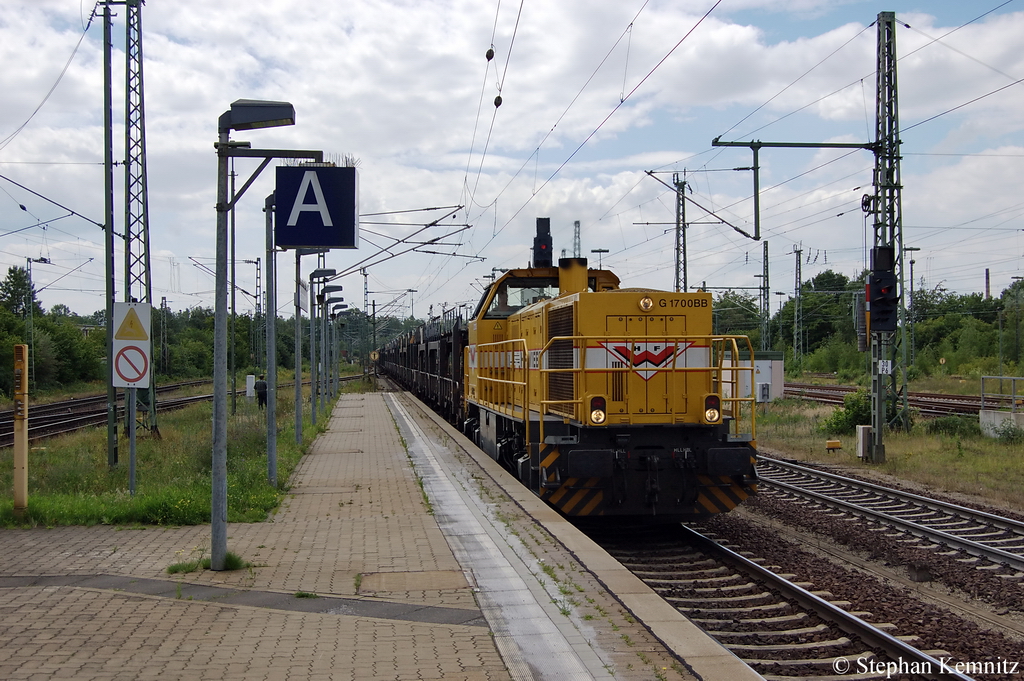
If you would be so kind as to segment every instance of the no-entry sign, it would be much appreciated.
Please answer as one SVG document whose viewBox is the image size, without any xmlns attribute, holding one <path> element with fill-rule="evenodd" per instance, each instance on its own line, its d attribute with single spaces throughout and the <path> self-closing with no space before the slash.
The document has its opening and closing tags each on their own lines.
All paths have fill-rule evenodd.
<svg viewBox="0 0 1024 681">
<path fill-rule="evenodd" d="M 114 330 L 113 349 L 112 383 L 114 387 L 137 388 L 149 388 L 151 377 L 151 305 L 147 303 L 114 303 L 113 326 Z"/>
</svg>

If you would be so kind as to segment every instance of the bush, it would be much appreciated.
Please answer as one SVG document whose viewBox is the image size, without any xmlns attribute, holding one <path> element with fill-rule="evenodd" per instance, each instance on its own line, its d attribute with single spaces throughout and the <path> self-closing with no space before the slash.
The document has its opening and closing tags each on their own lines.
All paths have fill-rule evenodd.
<svg viewBox="0 0 1024 681">
<path fill-rule="evenodd" d="M 1020 428 L 1011 420 L 1007 419 L 1000 424 L 996 429 L 997 438 L 1001 442 L 1007 444 L 1019 444 L 1024 443 L 1024 429 Z"/>
<path fill-rule="evenodd" d="M 869 391 L 863 389 L 847 394 L 844 398 L 844 406 L 835 410 L 831 415 L 822 421 L 820 427 L 823 432 L 831 434 L 845 434 L 854 432 L 857 425 L 866 425 L 871 423 L 871 397 Z"/>
<path fill-rule="evenodd" d="M 978 420 L 974 417 L 952 415 L 937 418 L 926 421 L 924 425 L 925 433 L 933 435 L 943 435 L 961 438 L 979 438 L 982 434 Z"/>
</svg>

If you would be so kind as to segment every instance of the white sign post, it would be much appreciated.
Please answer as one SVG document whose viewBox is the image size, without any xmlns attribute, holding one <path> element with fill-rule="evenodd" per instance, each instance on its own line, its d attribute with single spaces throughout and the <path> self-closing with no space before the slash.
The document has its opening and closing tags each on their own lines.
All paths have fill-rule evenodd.
<svg viewBox="0 0 1024 681">
<path fill-rule="evenodd" d="M 151 377 L 151 305 L 147 303 L 114 303 L 113 329 L 114 327 L 112 380 L 115 387 L 130 388 L 149 388 Z"/>
<path fill-rule="evenodd" d="M 136 412 L 137 388 L 149 388 L 151 376 L 151 303 L 115 303 L 113 319 L 113 352 L 112 385 L 129 389 L 125 400 L 130 452 L 129 463 L 129 491 L 133 496 L 135 492 L 136 464 Z"/>
</svg>

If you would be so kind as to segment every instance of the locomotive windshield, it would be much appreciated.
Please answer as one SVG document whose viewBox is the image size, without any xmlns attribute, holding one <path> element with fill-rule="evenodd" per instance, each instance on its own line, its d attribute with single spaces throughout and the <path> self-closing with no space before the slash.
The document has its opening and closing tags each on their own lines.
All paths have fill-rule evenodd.
<svg viewBox="0 0 1024 681">
<path fill-rule="evenodd" d="M 499 282 L 498 288 L 491 299 L 484 318 L 505 318 L 523 308 L 537 302 L 558 296 L 559 292 L 559 283 L 557 277 L 536 277 L 534 278 L 509 278 Z"/>
</svg>

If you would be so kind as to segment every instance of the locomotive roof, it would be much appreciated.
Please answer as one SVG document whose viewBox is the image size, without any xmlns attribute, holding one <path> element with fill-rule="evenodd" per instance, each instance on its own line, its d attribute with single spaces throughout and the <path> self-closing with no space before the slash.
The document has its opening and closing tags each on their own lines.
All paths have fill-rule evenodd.
<svg viewBox="0 0 1024 681">
<path fill-rule="evenodd" d="M 539 268 L 532 268 L 512 269 L 505 272 L 493 283 L 498 284 L 507 279 L 518 278 L 557 278 L 559 275 L 559 268 L 555 267 L 543 267 Z M 618 277 L 612 272 L 608 270 L 598 269 L 588 269 L 588 278 L 597 278 L 602 287 L 609 287 L 617 290 L 620 281 Z"/>
</svg>

